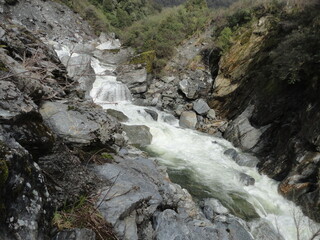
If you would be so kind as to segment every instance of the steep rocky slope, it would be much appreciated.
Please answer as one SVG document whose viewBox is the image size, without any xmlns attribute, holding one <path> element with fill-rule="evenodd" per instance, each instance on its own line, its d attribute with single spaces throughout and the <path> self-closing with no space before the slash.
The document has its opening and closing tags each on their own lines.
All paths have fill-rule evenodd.
<svg viewBox="0 0 320 240">
<path fill-rule="evenodd" d="M 236 27 L 231 28 L 230 46 L 224 53 L 219 62 L 219 73 L 214 82 L 213 93 L 209 105 L 219 112 L 221 116 L 232 120 L 223 136 L 244 150 L 255 153 L 261 160 L 258 166 L 260 171 L 281 182 L 279 190 L 283 195 L 301 205 L 305 213 L 314 219 L 320 222 L 319 152 L 319 79 L 320 59 L 318 54 L 320 49 L 319 14 L 319 4 L 314 3 L 303 10 L 290 6 L 278 5 L 277 9 L 267 10 L 262 6 L 251 10 L 248 20 Z"/>
</svg>

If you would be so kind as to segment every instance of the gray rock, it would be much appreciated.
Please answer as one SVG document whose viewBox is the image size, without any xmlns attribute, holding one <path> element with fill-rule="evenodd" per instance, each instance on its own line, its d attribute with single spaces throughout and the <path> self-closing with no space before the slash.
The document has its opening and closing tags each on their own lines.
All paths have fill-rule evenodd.
<svg viewBox="0 0 320 240">
<path fill-rule="evenodd" d="M 254 148 L 257 144 L 259 142 L 260 138 L 263 133 L 268 127 L 268 126 L 263 127 L 259 129 L 252 126 L 248 118 L 252 115 L 253 107 L 249 106 L 246 110 L 233 121 L 229 124 L 224 134 L 224 137 L 228 140 L 232 142 L 236 147 L 240 147 L 243 150 L 254 150 Z"/>
<path fill-rule="evenodd" d="M 151 135 L 149 127 L 142 125 L 124 125 L 123 123 L 123 129 L 129 139 L 129 143 L 135 145 L 141 146 L 145 146 L 150 144 L 152 140 L 152 135 Z"/>
<path fill-rule="evenodd" d="M 118 121 L 123 122 L 125 122 L 129 120 L 129 119 L 125 114 L 120 111 L 119 111 L 112 109 L 107 109 L 107 113 L 113 117 L 115 117 Z"/>
<path fill-rule="evenodd" d="M 64 230 L 56 234 L 56 236 L 51 240 L 94 240 L 96 239 L 96 235 L 92 230 L 83 228 L 84 229 L 72 229 Z"/>
<path fill-rule="evenodd" d="M 192 99 L 196 99 L 198 96 L 198 88 L 199 88 L 197 83 L 192 82 L 191 80 L 185 79 L 179 82 L 179 89 L 184 93 L 187 98 Z"/>
<path fill-rule="evenodd" d="M 94 56 L 102 62 L 108 64 L 114 64 L 116 65 L 123 64 L 128 61 L 129 57 L 131 56 L 133 52 L 131 49 L 127 48 L 123 48 L 118 50 L 117 49 L 113 50 L 101 50 L 97 49 L 93 52 Z"/>
<path fill-rule="evenodd" d="M 6 33 L 4 29 L 0 27 L 0 40 L 5 34 Z"/>
<path fill-rule="evenodd" d="M 223 215 L 229 213 L 229 210 L 222 205 L 219 200 L 211 198 L 205 198 L 201 204 L 202 210 L 207 219 L 208 219 L 211 221 L 213 221 L 216 215 Z"/>
<path fill-rule="evenodd" d="M 259 219 L 248 223 L 250 230 L 255 239 L 264 240 L 284 240 L 284 237 L 275 229 L 271 223 L 263 219 Z"/>
<path fill-rule="evenodd" d="M 68 39 L 74 42 L 80 42 L 85 39 L 86 40 L 92 39 L 94 35 L 88 23 L 84 21 L 76 14 L 69 8 L 64 5 L 60 4 L 56 2 L 48 1 L 32 0 L 34 1 L 17 1 L 18 3 L 13 7 L 9 10 L 12 14 L 12 18 L 17 22 L 21 22 L 30 30 L 34 32 L 40 32 L 45 35 L 46 39 L 53 39 L 56 41 L 65 41 Z"/>
<path fill-rule="evenodd" d="M 207 116 L 208 118 L 213 120 L 216 119 L 216 114 L 214 110 L 212 109 L 211 109 L 207 112 Z"/>
<path fill-rule="evenodd" d="M 10 120 L 15 119 L 23 115 L 29 114 L 33 112 L 34 113 L 36 112 L 37 108 L 37 107 L 30 98 L 21 93 L 13 83 L 8 81 L 0 81 L 0 120 Z"/>
<path fill-rule="evenodd" d="M 202 99 L 200 99 L 196 100 L 193 104 L 193 110 L 195 110 L 198 114 L 203 115 L 207 113 L 210 109 L 210 108 L 206 102 Z"/>
<path fill-rule="evenodd" d="M 218 239 L 218 232 L 216 228 L 207 220 L 194 220 L 188 221 L 181 216 L 181 215 L 170 209 L 167 209 L 161 213 L 156 217 L 155 234 L 155 239 L 160 240 L 173 240 L 180 239 L 205 240 Z"/>
<path fill-rule="evenodd" d="M 164 178 L 159 172 L 154 162 L 148 159 L 138 158 L 129 158 L 123 159 L 117 158 L 118 164 L 108 164 L 96 168 L 99 174 L 111 182 L 115 183 L 113 186 L 103 189 L 100 199 L 98 202 L 100 211 L 108 222 L 113 225 L 119 237 L 126 239 L 137 239 L 137 222 L 141 221 L 142 222 L 148 220 L 156 210 L 158 205 L 163 201 L 163 199 L 159 192 L 162 185 L 165 185 Z"/>
<path fill-rule="evenodd" d="M 165 76 L 167 77 L 163 77 L 161 80 L 166 83 L 169 83 L 175 80 L 175 77 L 173 76 Z"/>
<path fill-rule="evenodd" d="M 83 146 L 100 143 L 105 144 L 114 142 L 113 134 L 120 132 L 120 126 L 116 121 L 108 117 L 106 113 L 102 111 L 103 110 L 92 103 L 82 103 L 81 105 L 70 102 L 44 102 L 40 108 L 40 112 L 45 122 L 57 135 L 61 137 L 67 142 Z"/>
<path fill-rule="evenodd" d="M 183 111 L 180 117 L 179 124 L 181 127 L 192 128 L 190 129 L 195 129 L 197 122 L 197 116 L 195 112 L 191 111 Z"/>
<path fill-rule="evenodd" d="M 22 239 L 30 240 L 37 239 L 41 239 L 41 235 L 44 234 L 44 226 L 40 223 L 44 222 L 46 217 L 44 209 L 47 204 L 49 204 L 49 194 L 46 186 L 44 183 L 44 176 L 38 164 L 34 162 L 31 155 L 16 140 L 11 137 L 11 132 L 6 132 L 0 124 L 0 153 L 1 157 L 0 162 L 0 184 L 1 196 L 2 200 L 4 192 L 6 201 L 2 201 L 2 208 L 6 214 L 1 215 L 2 219 L 1 233 L 0 236 L 4 235 L 4 239 L 17 239 L 17 235 Z M 10 124 L 14 124 L 13 120 Z"/>
<path fill-rule="evenodd" d="M 140 65 L 123 65 L 117 68 L 118 77 L 117 75 L 117 81 L 119 81 L 125 84 L 126 84 L 133 94 L 142 93 L 146 92 L 147 90 L 147 72 L 145 68 Z"/>
<path fill-rule="evenodd" d="M 244 184 L 245 186 L 254 185 L 255 183 L 255 179 L 252 177 L 246 174 L 241 172 L 242 173 L 239 173 L 240 182 Z"/>
<path fill-rule="evenodd" d="M 94 50 L 95 50 L 95 46 L 91 43 L 79 43 L 73 46 L 72 50 L 74 53 L 90 55 L 90 56 L 92 55 Z"/>
<path fill-rule="evenodd" d="M 239 153 L 234 149 L 226 149 L 228 150 L 224 151 L 224 154 L 232 158 L 237 164 L 241 166 L 254 167 L 258 164 L 259 160 L 258 158 L 250 154 L 244 153 Z"/>
<path fill-rule="evenodd" d="M 240 219 L 231 216 L 227 216 L 226 218 L 222 220 L 216 219 L 217 228 L 218 228 L 220 234 L 218 235 L 223 236 L 221 239 L 225 239 L 248 240 L 254 240 L 253 236 L 249 233 L 245 226 L 245 222 Z M 225 232 L 222 231 L 225 230 Z"/>
<path fill-rule="evenodd" d="M 157 112 L 150 109 L 144 109 L 146 113 L 147 112 L 153 119 L 153 120 L 157 121 L 158 119 L 158 113 Z"/>
<path fill-rule="evenodd" d="M 71 55 L 70 57 L 66 56 L 61 59 L 62 63 L 66 66 L 68 73 L 69 76 L 74 79 L 74 80 L 79 82 L 79 90 L 85 91 L 86 97 L 90 99 L 90 92 L 92 88 L 93 84 L 95 80 L 96 79 L 94 70 L 91 65 L 91 56 L 86 54 L 80 54 L 82 55 L 72 57 L 74 56 Z"/>
</svg>

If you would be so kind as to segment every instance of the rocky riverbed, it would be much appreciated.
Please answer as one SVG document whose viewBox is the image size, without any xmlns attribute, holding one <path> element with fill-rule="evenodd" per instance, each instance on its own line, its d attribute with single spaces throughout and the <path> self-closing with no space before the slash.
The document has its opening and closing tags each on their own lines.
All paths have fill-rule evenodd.
<svg viewBox="0 0 320 240">
<path fill-rule="evenodd" d="M 139 108 L 137 113 L 152 121 L 176 122 L 174 116 L 180 118 L 180 127 L 194 129 L 217 136 L 223 135 L 241 149 L 257 153 L 261 139 L 269 130 L 269 124 L 257 127 L 250 121 L 255 112 L 254 106 L 249 106 L 231 123 L 227 124 L 227 116 L 219 103 L 210 101 L 211 97 L 218 95 L 222 98 L 228 94 L 221 93 L 220 89 L 235 90 L 222 81 L 223 70 L 218 70 L 219 58 L 214 50 L 207 52 L 209 42 L 190 39 L 166 68 L 167 76 L 153 79 L 144 64 L 129 64 L 134 52 L 129 48 L 123 48 L 113 34 L 103 34 L 99 37 L 94 35 L 89 25 L 66 7 L 55 2 L 38 0 L 22 1 L 0 1 L 0 214 L 0 239 L 54 239 L 58 240 L 75 239 L 94 239 L 99 236 L 91 229 L 70 227 L 64 230 L 52 226 L 51 222 L 55 212 L 62 209 L 67 204 L 76 202 L 84 196 L 96 195 L 94 206 L 119 239 L 236 239 L 240 240 L 255 239 L 284 239 L 276 228 L 253 211 L 251 216 L 255 221 L 247 222 L 234 215 L 237 211 L 229 211 L 216 199 L 208 197 L 196 203 L 188 191 L 171 181 L 161 160 L 150 157 L 153 146 L 148 150 L 149 154 L 138 149 L 143 149 L 153 141 L 154 128 L 130 123 L 132 117 L 113 110 L 106 110 L 94 102 L 91 97 L 116 106 L 118 101 L 132 101 L 141 106 L 152 106 L 156 109 Z M 223 156 L 243 167 L 253 168 L 262 162 L 250 154 L 244 154 L 231 147 L 224 150 Z M 301 176 L 313 176 L 316 166 L 317 152 L 306 152 L 303 158 L 309 167 Z M 240 185 L 247 187 L 255 185 L 255 179 L 244 172 L 237 171 L 236 178 Z M 296 175 L 290 175 L 279 187 L 286 192 L 289 184 L 289 193 L 292 181 L 297 181 Z M 202 56 L 210 56 L 210 62 L 202 61 Z M 164 118 L 158 110 L 170 112 Z M 94 85 L 100 81 L 104 82 L 104 87 Z M 204 40 L 210 35 L 210 31 L 203 34 Z M 316 219 L 319 215 L 309 214 Z"/>
<path fill-rule="evenodd" d="M 223 220 L 210 221 L 193 201 L 191 195 L 177 184 L 171 183 L 164 168 L 159 166 L 154 159 L 145 158 L 144 153 L 127 145 L 127 138 L 120 123 L 90 99 L 89 94 L 96 76 L 91 67 L 91 55 L 109 62 L 120 64 L 131 51 L 109 53 L 110 47 L 104 48 L 112 41 L 117 44 L 115 39 L 107 35 L 95 38 L 89 26 L 77 23 L 84 22 L 65 7 L 53 2 L 36 0 L 25 2 L 1 2 L 0 8 L 2 21 L 0 25 L 1 57 L 0 93 L 1 103 L 1 156 L 0 160 L 1 192 L 1 239 L 69 239 L 68 236 L 74 235 L 76 239 L 94 239 L 95 232 L 79 229 L 71 229 L 58 233 L 52 231 L 51 220 L 55 209 L 59 209 L 67 202 L 75 202 L 82 196 L 94 193 L 102 197 L 97 202 L 100 212 L 108 223 L 112 225 L 117 236 L 124 239 L 172 239 L 176 237 L 198 239 L 219 238 L 250 239 L 252 238 L 239 219 L 225 213 Z M 101 150 L 110 152 L 114 157 L 102 166 L 91 166 L 91 159 Z M 72 45 L 72 56 L 59 59 L 52 47 L 48 43 L 53 41 L 58 52 L 59 44 Z M 130 76 L 143 79 L 143 67 L 127 71 L 125 67 L 120 70 L 119 76 Z M 141 86 L 132 85 L 131 90 L 141 91 Z M 75 44 L 75 42 L 90 41 L 90 44 Z"/>
</svg>

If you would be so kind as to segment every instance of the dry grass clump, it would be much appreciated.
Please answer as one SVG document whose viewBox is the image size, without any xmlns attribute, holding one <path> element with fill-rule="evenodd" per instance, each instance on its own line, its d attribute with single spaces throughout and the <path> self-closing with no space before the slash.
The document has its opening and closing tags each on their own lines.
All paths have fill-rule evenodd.
<svg viewBox="0 0 320 240">
<path fill-rule="evenodd" d="M 54 216 L 51 224 L 61 231 L 62 230 L 76 228 L 85 228 L 92 229 L 96 234 L 96 239 L 101 240 L 114 240 L 119 239 L 115 235 L 113 231 L 111 226 L 106 221 L 100 213 L 95 206 L 95 203 L 97 199 L 96 197 L 86 197 L 82 196 L 76 203 L 70 206 L 67 206 L 63 209 L 54 213 Z"/>
</svg>

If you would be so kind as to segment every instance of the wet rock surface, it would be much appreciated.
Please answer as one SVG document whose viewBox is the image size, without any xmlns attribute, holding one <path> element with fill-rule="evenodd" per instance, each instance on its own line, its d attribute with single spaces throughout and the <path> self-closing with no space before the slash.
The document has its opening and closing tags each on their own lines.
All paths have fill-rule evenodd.
<svg viewBox="0 0 320 240">
<path fill-rule="evenodd" d="M 142 125 L 124 125 L 123 123 L 123 130 L 126 134 L 126 135 L 129 139 L 129 143 L 139 146 L 145 146 L 150 144 L 152 140 L 152 135 L 151 135 L 149 127 Z"/>
</svg>

